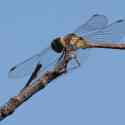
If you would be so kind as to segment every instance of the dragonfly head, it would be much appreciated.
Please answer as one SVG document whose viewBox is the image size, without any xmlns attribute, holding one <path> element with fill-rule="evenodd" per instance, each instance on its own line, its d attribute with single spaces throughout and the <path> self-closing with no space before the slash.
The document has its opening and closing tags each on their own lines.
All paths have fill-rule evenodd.
<svg viewBox="0 0 125 125">
<path fill-rule="evenodd" d="M 51 47 L 55 52 L 60 53 L 63 51 L 64 47 L 64 45 L 63 45 L 61 37 L 57 37 L 59 38 L 55 38 L 51 43 Z"/>
</svg>

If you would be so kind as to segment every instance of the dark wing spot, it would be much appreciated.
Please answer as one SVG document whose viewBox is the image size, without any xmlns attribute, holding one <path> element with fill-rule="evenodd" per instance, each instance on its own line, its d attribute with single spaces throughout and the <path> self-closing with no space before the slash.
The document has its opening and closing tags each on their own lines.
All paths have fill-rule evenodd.
<svg viewBox="0 0 125 125">
<path fill-rule="evenodd" d="M 120 23 L 124 21 L 125 20 L 121 19 L 116 22 Z"/>
<path fill-rule="evenodd" d="M 10 71 L 10 72 L 16 69 L 18 67 L 15 66 L 11 68 Z"/>
<path fill-rule="evenodd" d="M 99 14 L 94 14 L 93 17 L 99 16 Z"/>
</svg>

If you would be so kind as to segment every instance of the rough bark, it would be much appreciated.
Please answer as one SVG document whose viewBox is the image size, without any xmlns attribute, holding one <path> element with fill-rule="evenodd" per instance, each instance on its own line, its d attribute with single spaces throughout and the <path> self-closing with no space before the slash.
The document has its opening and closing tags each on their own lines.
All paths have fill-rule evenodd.
<svg viewBox="0 0 125 125">
<path fill-rule="evenodd" d="M 64 59 L 61 59 L 58 63 L 51 71 L 48 71 L 42 76 L 43 77 L 35 82 L 36 83 L 30 84 L 22 89 L 17 95 L 9 99 L 9 101 L 4 105 L 0 108 L 0 121 L 1 121 L 7 117 L 8 116 L 12 114 L 13 114 L 16 109 L 17 108 L 23 103 L 26 101 L 36 93 L 42 89 L 49 83 L 53 80 L 60 76 L 61 75 L 65 73 L 66 73 L 66 69 L 67 65 L 71 58 L 68 49 L 62 58 Z"/>
<path fill-rule="evenodd" d="M 43 75 L 41 79 L 36 81 L 34 84 L 30 84 L 26 87 L 21 90 L 17 95 L 9 99 L 9 100 L 5 105 L 0 108 L 0 121 L 1 121 L 7 117 L 8 116 L 12 114 L 13 114 L 16 109 L 17 108 L 24 102 L 26 101 L 36 93 L 42 89 L 49 83 L 53 80 L 55 79 L 64 73 L 65 73 L 68 63 L 71 59 L 72 58 L 68 55 L 70 55 L 70 51 L 67 50 L 65 54 L 64 55 L 63 59 L 59 62 L 59 64 L 55 65 L 57 66 L 52 69 L 54 70 L 48 71 Z M 125 49 L 125 44 L 121 44 L 105 43 L 88 43 L 88 48 L 101 48 L 118 49 Z"/>
</svg>

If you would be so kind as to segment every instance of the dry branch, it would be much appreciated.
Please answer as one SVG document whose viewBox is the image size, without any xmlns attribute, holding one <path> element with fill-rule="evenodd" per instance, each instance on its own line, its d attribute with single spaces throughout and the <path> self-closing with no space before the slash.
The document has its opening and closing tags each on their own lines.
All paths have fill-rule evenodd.
<svg viewBox="0 0 125 125">
<path fill-rule="evenodd" d="M 40 90 L 42 89 L 49 83 L 53 80 L 55 79 L 66 72 L 66 69 L 67 65 L 71 58 L 70 57 L 68 52 L 67 50 L 67 54 L 66 52 L 63 58 L 64 59 L 59 62 L 58 61 L 58 65 L 56 65 L 52 71 L 48 71 L 43 75 L 41 79 L 36 81 L 36 82 L 32 84 L 28 84 L 30 85 L 26 87 L 21 90 L 18 95 L 11 98 L 9 100 L 5 105 L 0 108 L 0 121 L 1 121 L 7 117 L 8 116 L 12 114 L 15 110 L 17 108 L 23 103 L 31 97 Z"/>
<path fill-rule="evenodd" d="M 5 105 L 0 108 L 0 121 L 1 121 L 14 112 L 17 107 L 18 107 L 27 100 L 40 90 L 42 89 L 49 83 L 53 80 L 55 79 L 64 73 L 65 73 L 66 68 L 68 63 L 71 59 L 69 55 L 70 55 L 70 51 L 67 50 L 63 58 L 55 68 L 51 71 L 46 72 L 43 76 L 42 79 L 37 81 L 33 84 L 31 84 L 25 88 L 21 90 L 18 95 L 11 98 L 10 99 Z M 104 43 L 88 43 L 88 48 L 103 48 L 120 49 L 125 49 L 125 44 L 120 44 Z"/>
<path fill-rule="evenodd" d="M 24 102 L 37 92 L 42 89 L 51 81 L 63 73 L 64 72 L 58 73 L 60 72 L 51 71 L 53 72 L 49 72 L 44 75 L 42 79 L 43 80 L 38 80 L 35 84 L 31 84 L 24 89 L 20 91 L 20 92 L 17 96 L 13 97 L 2 107 L 1 106 L 0 113 L 0 120 L 2 120 L 14 112 L 17 107 L 18 107 Z"/>
</svg>

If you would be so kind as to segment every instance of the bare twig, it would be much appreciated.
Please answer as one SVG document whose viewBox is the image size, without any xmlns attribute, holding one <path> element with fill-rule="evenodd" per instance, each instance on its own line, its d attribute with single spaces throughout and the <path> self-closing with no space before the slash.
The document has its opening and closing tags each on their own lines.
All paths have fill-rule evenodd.
<svg viewBox="0 0 125 125">
<path fill-rule="evenodd" d="M 66 50 L 64 56 L 62 60 L 58 62 L 58 63 L 55 68 L 51 71 L 46 72 L 43 76 L 42 79 L 38 80 L 33 84 L 30 84 L 19 92 L 19 94 L 16 94 L 18 95 L 11 98 L 10 99 L 5 105 L 0 108 L 0 121 L 1 121 L 7 117 L 8 116 L 12 114 L 15 110 L 17 108 L 23 103 L 31 97 L 40 90 L 42 89 L 49 83 L 53 80 L 55 79 L 64 73 L 65 73 L 66 69 L 68 64 L 71 59 L 70 54 L 70 50 Z M 125 44 L 121 44 L 105 43 L 87 43 L 87 48 L 103 48 L 120 49 L 125 49 Z"/>
<path fill-rule="evenodd" d="M 63 58 L 64 59 L 57 63 L 59 64 L 55 67 L 54 68 L 52 71 L 49 71 L 44 74 L 41 79 L 36 81 L 35 83 L 31 84 L 30 84 L 26 87 L 21 90 L 18 95 L 11 98 L 10 99 L 5 105 L 0 108 L 0 121 L 1 121 L 7 117 L 8 116 L 12 114 L 15 110 L 17 108 L 24 102 L 27 100 L 36 93 L 40 90 L 42 89 L 49 83 L 53 80 L 60 76 L 61 75 L 65 73 L 66 69 L 66 67 L 71 58 L 70 57 L 68 53 L 67 55 L 68 52 L 67 50 L 67 53 L 66 52 Z"/>
</svg>

